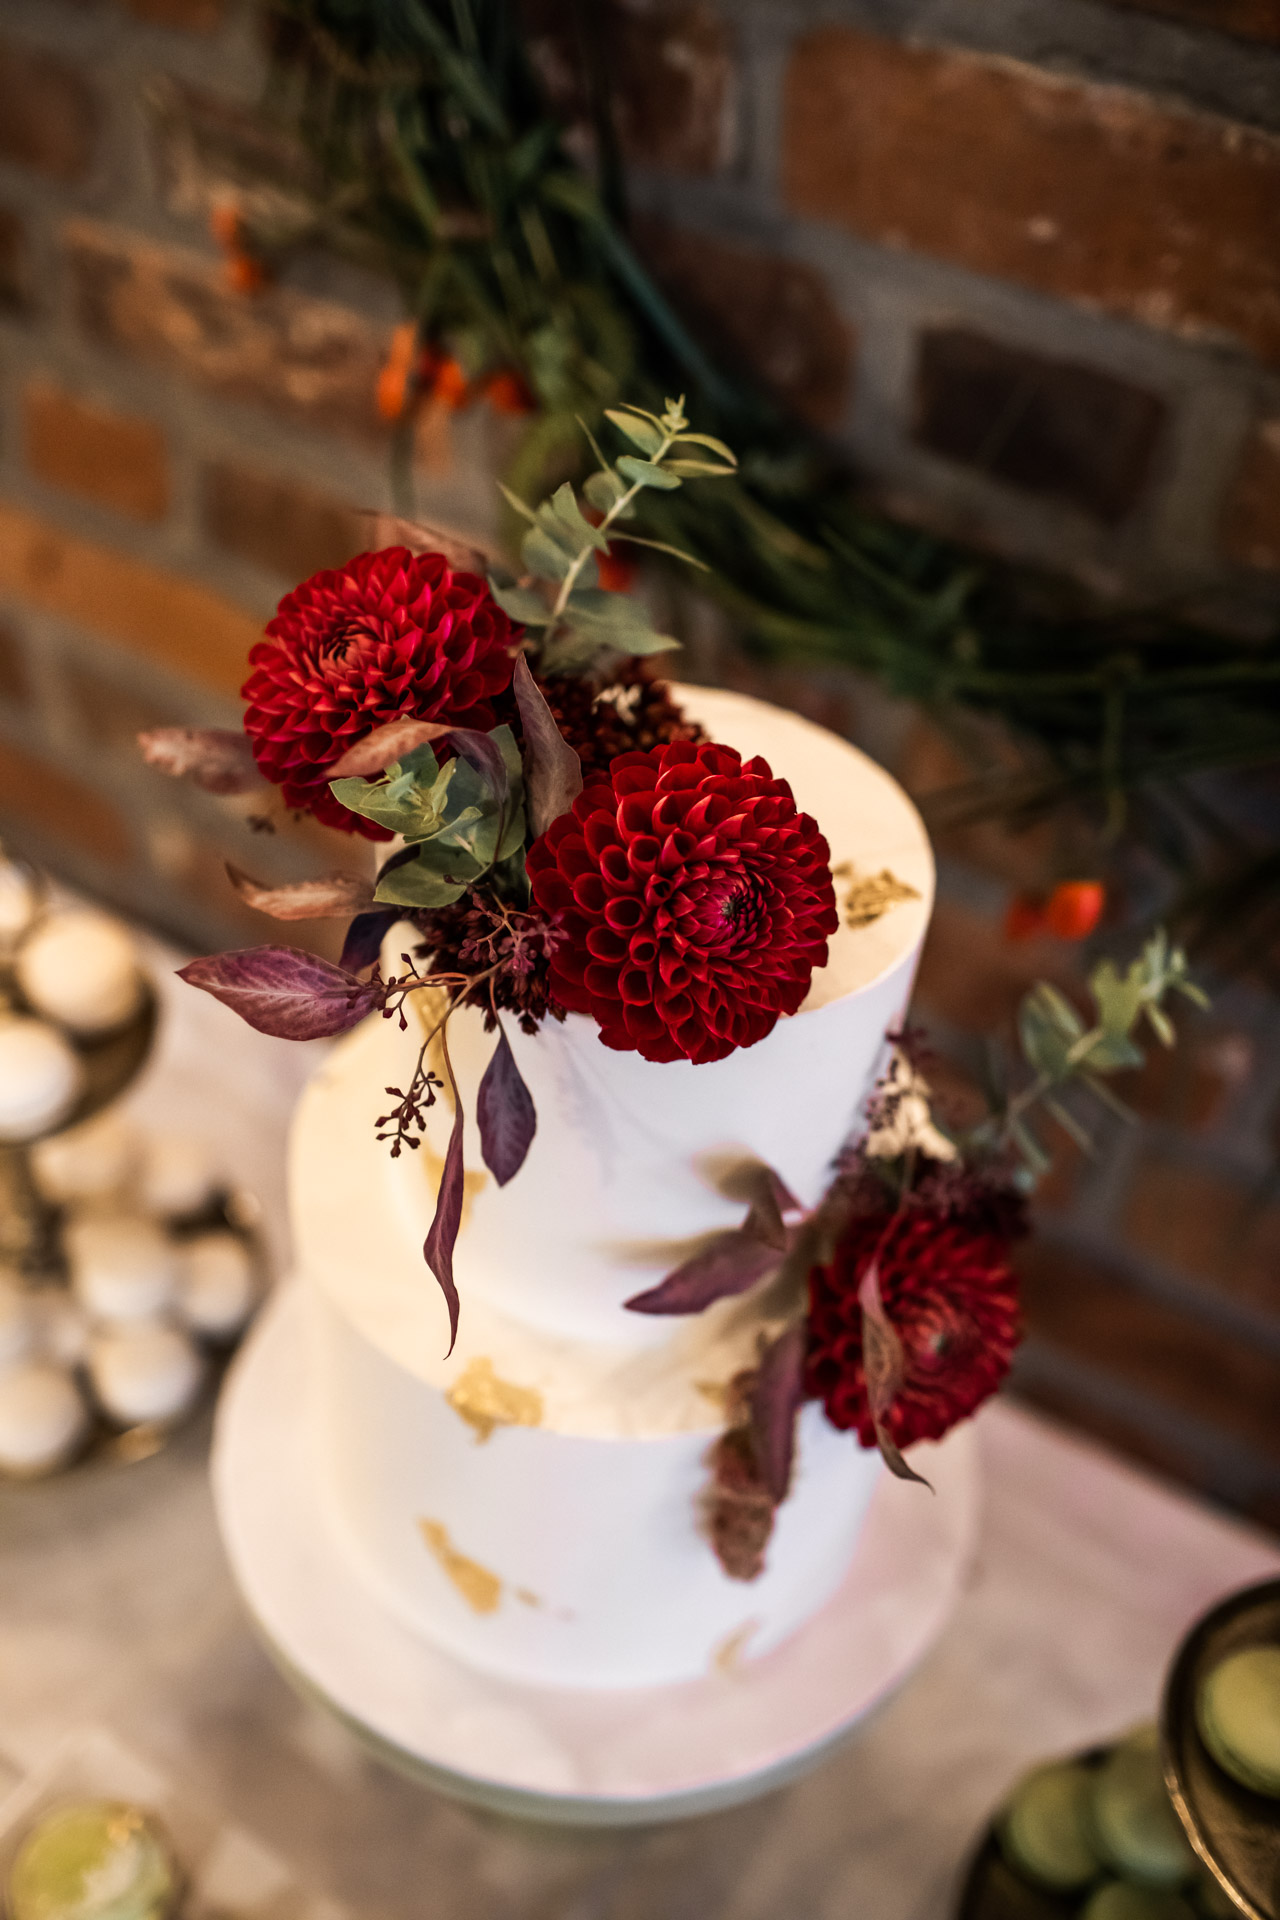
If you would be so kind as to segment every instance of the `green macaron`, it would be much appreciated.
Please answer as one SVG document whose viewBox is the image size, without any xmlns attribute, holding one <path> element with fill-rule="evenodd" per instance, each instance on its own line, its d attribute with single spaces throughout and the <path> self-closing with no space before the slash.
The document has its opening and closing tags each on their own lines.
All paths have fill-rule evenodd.
<svg viewBox="0 0 1280 1920">
<path fill-rule="evenodd" d="M 64 1806 L 42 1818 L 22 1842 L 9 1876 L 6 1905 L 9 1920 L 166 1920 L 178 1901 L 179 1877 L 165 1841 L 157 1826 L 139 1809 L 119 1802 L 93 1801 Z"/>
<path fill-rule="evenodd" d="M 1116 1746 L 1094 1778 L 1092 1813 L 1098 1843 L 1108 1864 L 1126 1878 L 1150 1888 L 1178 1888 L 1194 1871 L 1195 1858 L 1168 1797 L 1161 1766 L 1157 1728 L 1144 1725 Z"/>
<path fill-rule="evenodd" d="M 1001 1846 L 1009 1865 L 1035 1883 L 1062 1892 L 1086 1887 L 1102 1868 L 1091 1822 L 1092 1774 L 1085 1766 L 1063 1763 L 1038 1768 L 1026 1776 L 1015 1789 L 996 1826 Z"/>
<path fill-rule="evenodd" d="M 1197 1725 L 1203 1742 L 1219 1765 L 1239 1783 L 1263 1795 L 1280 1798 L 1280 1645 L 1259 1645 L 1231 1653 L 1212 1670 L 1199 1688 L 1196 1706 Z"/>
<path fill-rule="evenodd" d="M 1095 1891 L 1082 1911 L 1081 1920 L 1195 1920 L 1194 1910 L 1181 1895 L 1162 1889 L 1141 1886 L 1117 1880 L 1108 1882 Z"/>
</svg>

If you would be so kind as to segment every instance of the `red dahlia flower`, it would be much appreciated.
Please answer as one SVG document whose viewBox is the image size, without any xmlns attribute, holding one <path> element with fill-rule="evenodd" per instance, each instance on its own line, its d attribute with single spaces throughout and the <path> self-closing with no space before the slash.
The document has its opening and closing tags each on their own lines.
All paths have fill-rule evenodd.
<svg viewBox="0 0 1280 1920">
<path fill-rule="evenodd" d="M 795 1013 L 806 995 L 813 969 L 827 960 L 827 939 L 838 924 L 828 846 L 812 818 L 797 811 L 789 786 L 758 757 L 744 764 L 736 750 L 720 745 L 675 741 L 644 752 L 623 753 L 589 782 L 572 807 L 533 845 L 527 863 L 535 903 L 556 920 L 563 935 L 551 954 L 551 993 L 564 1007 L 596 1018 L 604 1044 L 658 1061 L 712 1062 L 765 1037 L 782 1014 Z"/>
<path fill-rule="evenodd" d="M 831 1265 L 810 1273 L 810 1338 L 805 1391 L 823 1400 L 828 1417 L 838 1429 L 856 1429 L 864 1447 L 876 1444 L 865 1384 L 859 1287 L 874 1257 L 884 1311 L 903 1345 L 904 1379 L 884 1425 L 899 1449 L 923 1439 L 938 1439 L 992 1394 L 1007 1373 L 1018 1338 L 1017 1290 L 1006 1239 L 963 1218 L 920 1208 L 855 1216 L 844 1232 Z"/>
<path fill-rule="evenodd" d="M 510 685 L 517 632 L 478 575 L 451 571 L 441 554 L 412 555 L 403 546 L 359 555 L 343 569 L 317 573 L 284 598 L 262 641 L 249 654 L 253 671 L 241 691 L 249 703 L 244 722 L 260 772 L 282 788 L 289 806 L 310 811 L 323 823 L 380 840 L 387 833 L 339 804 L 328 791 L 329 770 L 352 744 L 386 721 L 404 716 L 488 729 L 495 723 L 490 701 Z"/>
</svg>

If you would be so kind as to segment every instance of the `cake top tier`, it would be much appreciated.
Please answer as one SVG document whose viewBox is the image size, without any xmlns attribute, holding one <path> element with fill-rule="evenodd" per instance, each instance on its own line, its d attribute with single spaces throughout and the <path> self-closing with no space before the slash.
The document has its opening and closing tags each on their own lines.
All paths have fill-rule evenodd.
<svg viewBox="0 0 1280 1920">
<path fill-rule="evenodd" d="M 508 1019 L 507 1034 L 537 1111 L 537 1132 L 521 1172 L 501 1189 L 487 1172 L 467 1120 L 467 1205 L 454 1263 L 464 1322 L 469 1300 L 546 1340 L 588 1343 L 623 1354 L 673 1342 L 674 1323 L 629 1311 L 625 1303 L 695 1251 L 700 1238 L 739 1224 L 749 1174 L 762 1165 L 774 1168 L 804 1205 L 815 1205 L 829 1182 L 833 1158 L 856 1125 L 859 1106 L 881 1063 L 884 1032 L 903 1014 L 932 901 L 934 864 L 920 818 L 894 780 L 850 744 L 796 716 L 738 694 L 681 687 L 677 697 L 716 740 L 767 760 L 829 840 L 842 922 L 799 1014 L 781 1020 L 763 1040 L 712 1063 L 656 1062 L 604 1047 L 592 1020 L 573 1014 L 527 1037 Z M 295 1142 L 295 1228 L 304 1264 L 339 1307 L 379 1346 L 395 1339 L 398 1352 L 445 1353 L 449 1340 L 444 1305 L 429 1272 L 415 1264 L 430 1226 L 451 1116 L 442 1095 L 420 1152 L 382 1161 L 378 1192 L 368 1190 L 313 1125 Z M 493 1044 L 478 1013 L 463 1011 L 450 1022 L 450 1052 L 468 1116 Z M 373 1211 L 412 1256 L 398 1272 L 370 1272 L 368 1218 Z M 396 1072 L 384 1046 L 366 1051 L 378 1094 Z M 399 1037 L 406 1072 L 422 1036 L 420 1030 Z"/>
</svg>

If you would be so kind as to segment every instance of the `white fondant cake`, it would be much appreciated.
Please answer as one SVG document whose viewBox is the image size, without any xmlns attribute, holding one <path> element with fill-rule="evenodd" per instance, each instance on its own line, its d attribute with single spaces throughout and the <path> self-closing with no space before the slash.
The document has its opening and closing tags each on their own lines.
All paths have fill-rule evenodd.
<svg viewBox="0 0 1280 1920">
<path fill-rule="evenodd" d="M 682 702 L 715 739 L 766 759 L 828 836 L 841 909 L 860 882 L 891 874 L 898 898 L 877 918 L 845 914 L 803 1008 L 756 1045 L 710 1065 L 656 1064 L 602 1047 L 593 1022 L 576 1014 L 529 1037 L 504 1024 L 538 1112 L 537 1134 L 522 1170 L 501 1190 L 484 1168 L 473 1123 L 476 1088 L 494 1044 L 471 1011 L 450 1021 L 450 1048 L 466 1111 L 467 1200 L 455 1260 L 462 1323 L 452 1356 L 444 1301 L 422 1258 L 452 1113 L 442 1095 L 421 1150 L 394 1161 L 373 1135 L 390 1086 L 406 1086 L 430 1009 L 411 1001 L 409 1032 L 376 1018 L 346 1038 L 313 1080 L 299 1111 L 292 1143 L 292 1203 L 300 1268 L 311 1292 L 316 1462 L 329 1514 L 355 1560 L 397 1613 L 471 1663 L 524 1681 L 611 1687 L 672 1682 L 775 1645 L 822 1605 L 844 1575 L 880 1464 L 810 1404 L 801 1417 L 796 1473 L 759 1580 L 745 1584 L 724 1574 L 700 1530 L 698 1504 L 732 1376 L 753 1362 L 771 1322 L 768 1287 L 682 1320 L 641 1315 L 624 1307 L 713 1233 L 741 1222 L 751 1170 L 771 1165 L 806 1206 L 817 1202 L 883 1057 L 883 1035 L 904 1011 L 933 896 L 933 862 L 920 820 L 895 782 L 852 746 L 808 722 L 739 695 L 680 688 Z"/>
</svg>

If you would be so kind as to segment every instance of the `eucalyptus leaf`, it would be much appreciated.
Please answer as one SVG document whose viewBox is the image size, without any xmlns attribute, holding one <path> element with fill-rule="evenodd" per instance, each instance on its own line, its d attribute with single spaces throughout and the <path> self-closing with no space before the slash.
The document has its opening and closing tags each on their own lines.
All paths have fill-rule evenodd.
<svg viewBox="0 0 1280 1920">
<path fill-rule="evenodd" d="M 379 881 L 373 897 L 378 904 L 413 907 L 430 910 L 452 904 L 465 892 L 470 882 L 465 880 L 451 883 L 432 873 L 419 858 L 393 869 Z"/>
<path fill-rule="evenodd" d="M 553 617 L 550 609 L 536 589 L 502 585 L 490 575 L 488 583 L 494 600 L 509 617 L 525 626 L 544 627 L 550 624 Z"/>
<path fill-rule="evenodd" d="M 619 471 L 630 481 L 641 486 L 664 491 L 675 491 L 682 483 L 678 475 L 668 472 L 666 468 L 624 453 L 619 458 L 617 464 Z"/>
<path fill-rule="evenodd" d="M 695 432 L 682 432 L 676 436 L 673 444 L 677 446 L 697 445 L 715 453 L 733 469 L 737 468 L 737 458 L 731 449 L 722 441 L 712 436 Z"/>
<path fill-rule="evenodd" d="M 602 513 L 607 514 L 625 494 L 626 488 L 620 477 L 609 468 L 591 474 L 584 483 L 583 492 L 590 505 Z"/>
<path fill-rule="evenodd" d="M 718 464 L 694 459 L 676 458 L 664 460 L 661 470 L 666 473 L 675 474 L 683 478 L 714 477 L 730 477 L 735 469 Z"/>
<path fill-rule="evenodd" d="M 563 545 L 566 540 L 575 556 L 584 547 L 591 547 L 601 552 L 608 552 L 607 537 L 586 520 L 579 508 L 571 485 L 566 481 L 538 511 L 539 522 Z"/>
<path fill-rule="evenodd" d="M 662 445 L 665 437 L 660 428 L 648 417 L 612 409 L 606 409 L 606 418 L 646 454 L 654 454 Z"/>
<path fill-rule="evenodd" d="M 527 531 L 521 542 L 521 556 L 528 570 L 543 579 L 561 582 L 567 577 L 577 553 L 568 551 L 558 540 L 541 525 L 536 525 Z"/>
</svg>

